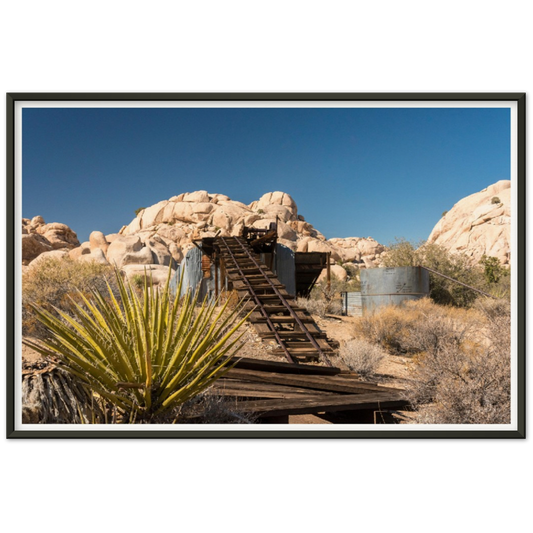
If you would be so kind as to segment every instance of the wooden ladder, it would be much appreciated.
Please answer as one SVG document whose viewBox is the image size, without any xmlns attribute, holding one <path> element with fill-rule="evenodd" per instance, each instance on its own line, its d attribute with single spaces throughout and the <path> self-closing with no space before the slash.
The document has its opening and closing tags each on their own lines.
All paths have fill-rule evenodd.
<svg viewBox="0 0 533 533">
<path fill-rule="evenodd" d="M 304 309 L 295 305 L 294 296 L 288 294 L 285 287 L 252 250 L 244 239 L 236 237 L 218 237 L 215 243 L 224 262 L 227 278 L 240 298 L 249 298 L 248 311 L 254 309 L 249 319 L 262 339 L 275 341 L 277 346 L 273 353 L 282 354 L 292 363 L 319 361 L 329 366 L 333 366 L 329 358 L 335 351 L 325 333 L 321 331 L 310 314 Z"/>
</svg>

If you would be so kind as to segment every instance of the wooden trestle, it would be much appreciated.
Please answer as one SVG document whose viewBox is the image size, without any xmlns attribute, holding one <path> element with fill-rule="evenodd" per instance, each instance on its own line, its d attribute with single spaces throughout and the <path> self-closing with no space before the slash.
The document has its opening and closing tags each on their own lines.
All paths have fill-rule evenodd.
<svg viewBox="0 0 533 533">
<path fill-rule="evenodd" d="M 227 278 L 240 298 L 249 298 L 248 310 L 255 309 L 249 319 L 261 338 L 274 340 L 278 346 L 272 353 L 282 354 L 292 363 L 318 361 L 328 366 L 333 366 L 329 357 L 335 353 L 335 346 L 319 328 L 308 311 L 296 305 L 294 296 L 290 295 L 275 275 L 263 262 L 243 238 L 237 237 L 217 237 L 215 241 L 215 246 L 223 261 Z"/>
</svg>

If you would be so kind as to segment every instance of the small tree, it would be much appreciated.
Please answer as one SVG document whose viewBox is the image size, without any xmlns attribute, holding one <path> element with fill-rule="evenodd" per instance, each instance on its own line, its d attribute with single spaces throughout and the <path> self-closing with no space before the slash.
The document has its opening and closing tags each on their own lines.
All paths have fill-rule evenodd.
<svg viewBox="0 0 533 533">
<path fill-rule="evenodd" d="M 484 275 L 485 279 L 488 284 L 493 284 L 498 283 L 502 276 L 506 276 L 509 275 L 509 270 L 502 266 L 500 260 L 495 257 L 483 255 L 479 263 L 484 267 Z"/>
</svg>

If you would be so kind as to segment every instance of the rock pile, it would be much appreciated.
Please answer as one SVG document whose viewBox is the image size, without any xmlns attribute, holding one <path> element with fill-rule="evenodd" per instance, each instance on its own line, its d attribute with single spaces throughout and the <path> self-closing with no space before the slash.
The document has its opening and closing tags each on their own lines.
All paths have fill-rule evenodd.
<svg viewBox="0 0 533 533">
<path fill-rule="evenodd" d="M 75 233 L 67 225 L 56 223 L 46 224 L 42 217 L 22 220 L 22 256 L 24 265 L 30 265 L 50 256 L 67 256 L 74 260 L 116 264 L 130 277 L 149 271 L 155 283 L 167 278 L 168 266 L 176 267 L 196 240 L 205 237 L 240 235 L 244 226 L 265 229 L 274 221 L 278 226 L 278 242 L 297 252 L 330 252 L 333 260 L 338 263 L 333 271 L 341 279 L 346 279 L 347 273 L 342 264 L 351 264 L 361 268 L 373 268 L 381 265 L 386 248 L 370 237 L 333 238 L 328 240 L 299 213 L 294 199 L 288 194 L 279 191 L 267 193 L 249 205 L 233 200 L 222 194 L 210 194 L 206 190 L 178 195 L 141 210 L 131 222 L 117 233 L 106 235 L 99 231 L 92 231 L 88 241 L 80 244 Z M 427 242 L 441 245 L 453 252 L 464 252 L 477 262 L 483 254 L 496 257 L 505 265 L 510 265 L 510 181 L 503 180 L 458 202 L 437 224 Z"/>
<path fill-rule="evenodd" d="M 37 216 L 31 219 L 22 218 L 22 264 L 27 265 L 42 254 L 55 255 L 59 256 L 64 255 L 70 250 L 80 245 L 76 233 L 70 229 L 67 225 L 59 223 L 52 223 L 46 224 L 44 220 L 41 216 Z"/>
<path fill-rule="evenodd" d="M 291 196 L 279 191 L 265 194 L 258 200 L 249 205 L 233 200 L 223 194 L 211 194 L 206 191 L 198 191 L 190 193 L 184 193 L 139 211 L 136 217 L 116 234 L 105 235 L 98 231 L 92 232 L 88 241 L 80 244 L 68 226 L 55 224 L 47 226 L 64 227 L 64 241 L 67 242 L 67 235 L 73 235 L 75 240 L 69 240 L 69 246 L 60 248 L 62 255 L 67 255 L 74 260 L 115 264 L 123 270 L 129 277 L 143 272 L 147 264 L 155 281 L 167 275 L 169 265 L 175 266 L 180 263 L 189 249 L 193 247 L 193 241 L 205 237 L 213 237 L 218 233 L 223 236 L 233 236 L 240 235 L 244 226 L 263 229 L 269 227 L 270 223 L 277 222 L 279 242 L 295 251 L 310 252 L 330 252 L 333 260 L 340 262 L 352 263 L 360 267 L 378 266 L 385 247 L 370 238 L 327 239 L 298 213 L 297 205 Z M 25 255 L 27 264 L 41 253 L 57 249 L 47 245 L 40 248 L 35 243 L 32 254 Z M 338 271 L 339 276 L 344 278 L 343 272 Z"/>
</svg>

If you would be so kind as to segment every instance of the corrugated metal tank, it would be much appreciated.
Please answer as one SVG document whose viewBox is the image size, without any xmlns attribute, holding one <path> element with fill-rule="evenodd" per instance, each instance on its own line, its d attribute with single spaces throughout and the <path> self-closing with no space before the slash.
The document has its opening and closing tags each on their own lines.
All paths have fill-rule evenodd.
<svg viewBox="0 0 533 533">
<path fill-rule="evenodd" d="M 396 267 L 389 268 L 361 269 L 360 273 L 363 314 L 367 314 L 372 312 L 379 307 L 390 305 L 401 305 L 404 301 L 420 299 L 429 295 L 429 275 L 428 271 L 421 267 Z"/>
<path fill-rule="evenodd" d="M 362 316 L 362 297 L 361 292 L 341 292 L 342 304 L 342 309 L 343 315 L 348 316 Z"/>
</svg>

